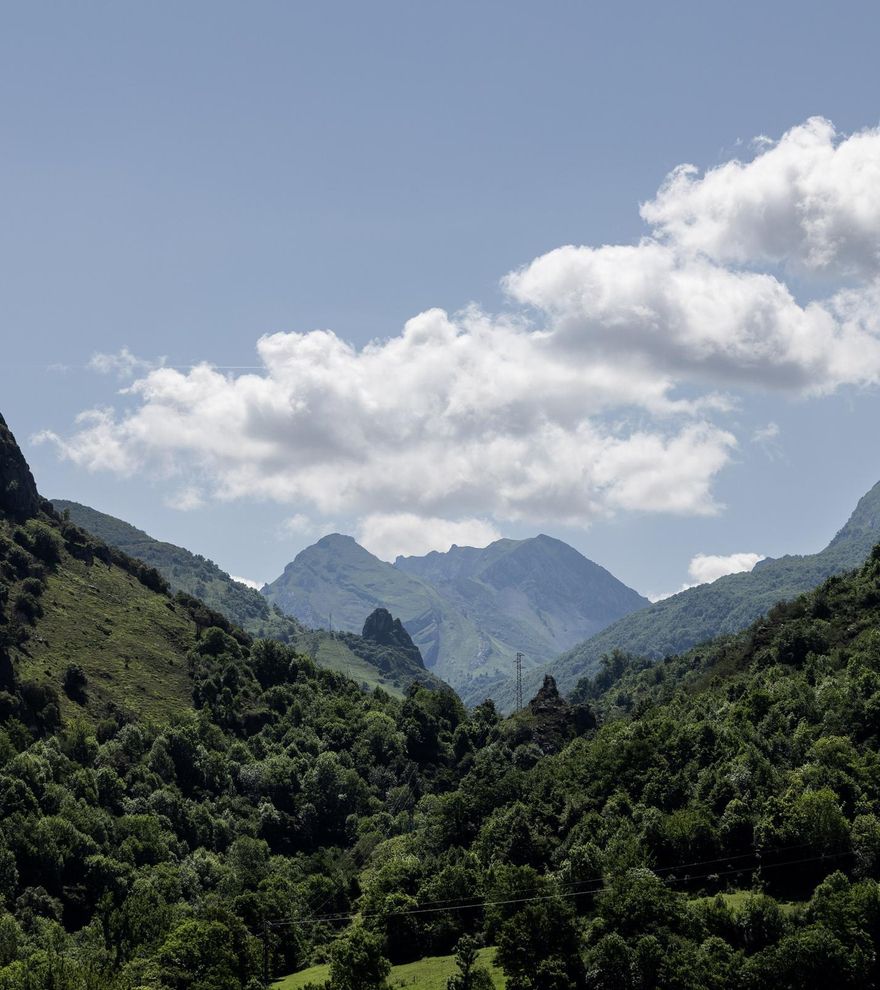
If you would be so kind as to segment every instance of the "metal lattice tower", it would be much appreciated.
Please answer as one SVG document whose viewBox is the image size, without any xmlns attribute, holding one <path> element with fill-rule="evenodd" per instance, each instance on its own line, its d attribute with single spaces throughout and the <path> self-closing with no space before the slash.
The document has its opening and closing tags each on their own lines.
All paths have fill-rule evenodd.
<svg viewBox="0 0 880 990">
<path fill-rule="evenodd" d="M 522 665 L 523 655 L 521 652 L 517 652 L 515 661 L 516 667 L 516 700 L 517 710 L 521 710 L 523 707 L 522 680 Z"/>
</svg>

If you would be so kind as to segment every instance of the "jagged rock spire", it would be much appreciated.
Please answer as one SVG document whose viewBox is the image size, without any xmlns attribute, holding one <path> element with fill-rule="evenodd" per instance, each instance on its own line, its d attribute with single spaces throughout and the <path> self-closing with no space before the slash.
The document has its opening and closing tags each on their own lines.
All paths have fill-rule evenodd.
<svg viewBox="0 0 880 990">
<path fill-rule="evenodd" d="M 396 648 L 410 655 L 423 666 L 423 661 L 419 650 L 399 619 L 393 617 L 387 609 L 379 607 L 372 612 L 365 622 L 362 633 L 363 638 L 379 644 Z"/>
<path fill-rule="evenodd" d="M 0 513 L 18 521 L 34 516 L 38 513 L 40 500 L 32 473 L 14 437 L 1 414 L 0 417 Z"/>
</svg>

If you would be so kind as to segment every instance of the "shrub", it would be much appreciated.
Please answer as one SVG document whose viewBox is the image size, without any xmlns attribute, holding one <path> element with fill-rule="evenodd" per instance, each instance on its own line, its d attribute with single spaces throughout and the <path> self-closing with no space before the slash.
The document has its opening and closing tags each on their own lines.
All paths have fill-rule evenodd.
<svg viewBox="0 0 880 990">
<path fill-rule="evenodd" d="M 37 598 L 32 594 L 24 590 L 20 590 L 15 598 L 14 605 L 15 610 L 23 616 L 28 621 L 32 623 L 43 615 L 43 610 Z"/>
<path fill-rule="evenodd" d="M 86 697 L 87 677 L 82 667 L 77 664 L 72 663 L 67 666 L 63 678 L 63 688 L 66 695 L 73 700 L 81 704 L 85 703 Z"/>
<path fill-rule="evenodd" d="M 38 520 L 31 519 L 26 525 L 25 531 L 28 547 L 36 557 L 48 564 L 54 564 L 60 561 L 64 545 L 62 537 L 52 527 Z"/>
</svg>

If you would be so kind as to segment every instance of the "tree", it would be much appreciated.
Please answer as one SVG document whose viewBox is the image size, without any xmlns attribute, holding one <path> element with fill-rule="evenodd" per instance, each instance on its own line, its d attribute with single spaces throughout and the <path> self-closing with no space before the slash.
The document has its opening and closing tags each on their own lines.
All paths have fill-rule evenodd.
<svg viewBox="0 0 880 990">
<path fill-rule="evenodd" d="M 242 983 L 242 966 L 233 949 L 232 933 L 222 922 L 187 919 L 174 929 L 160 948 L 157 959 L 159 975 L 162 985 L 177 990 L 240 990 Z"/>
<path fill-rule="evenodd" d="M 488 971 L 478 965 L 478 952 L 480 944 L 478 940 L 465 934 L 456 945 L 455 960 L 459 972 L 447 979 L 447 990 L 493 990 L 494 984 Z"/>
<path fill-rule="evenodd" d="M 260 640 L 254 644 L 250 655 L 251 669 L 262 687 L 266 688 L 283 683 L 288 679 L 289 669 L 291 658 L 291 652 L 279 642 L 272 640 Z"/>
<path fill-rule="evenodd" d="M 498 939 L 497 960 L 507 977 L 507 990 L 578 990 L 586 986 L 584 969 L 580 954 L 580 941 L 573 912 L 561 899 L 529 903 L 503 924 Z"/>
<path fill-rule="evenodd" d="M 390 972 L 390 964 L 383 954 L 380 938 L 356 924 L 349 931 L 334 942 L 330 950 L 330 972 L 329 987 L 333 990 L 384 990 L 388 986 L 386 978 Z"/>
<path fill-rule="evenodd" d="M 864 987 L 868 963 L 864 953 L 860 948 L 850 949 L 824 927 L 815 924 L 783 938 L 779 943 L 764 950 L 749 960 L 746 969 L 749 985 L 765 988 L 850 987 Z"/>
<path fill-rule="evenodd" d="M 849 828 L 841 809 L 835 793 L 827 787 L 814 791 L 807 791 L 794 800 L 790 812 L 790 824 L 792 840 L 808 844 L 815 850 L 827 854 L 847 847 L 849 839 Z"/>
</svg>

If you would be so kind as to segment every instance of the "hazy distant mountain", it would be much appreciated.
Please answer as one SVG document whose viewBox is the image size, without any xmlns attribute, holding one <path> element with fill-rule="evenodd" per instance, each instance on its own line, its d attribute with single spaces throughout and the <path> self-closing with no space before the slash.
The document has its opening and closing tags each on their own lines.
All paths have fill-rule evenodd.
<svg viewBox="0 0 880 990">
<path fill-rule="evenodd" d="M 57 499 L 52 502 L 58 512 L 66 512 L 73 523 L 112 546 L 156 569 L 168 582 L 173 591 L 182 591 L 200 599 L 254 636 L 279 639 L 314 657 L 319 664 L 337 670 L 371 686 L 380 686 L 395 694 L 402 694 L 414 680 L 436 688 L 445 686 L 434 674 L 426 670 L 417 652 L 388 643 L 380 646 L 359 636 L 367 612 L 348 636 L 331 636 L 326 631 L 306 629 L 297 619 L 274 608 L 260 592 L 235 581 L 212 561 L 175 545 L 157 540 L 128 523 L 79 503 Z"/>
<path fill-rule="evenodd" d="M 434 552 L 422 557 L 398 557 L 394 566 L 431 584 L 475 617 L 480 627 L 499 637 L 514 625 L 518 632 L 521 650 L 535 656 L 557 653 L 606 627 L 611 621 L 649 604 L 646 599 L 562 541 L 543 535 L 521 541 L 502 539 L 483 549 L 453 546 L 447 553 Z"/>
<path fill-rule="evenodd" d="M 469 701 L 481 700 L 487 678 L 510 678 L 514 654 L 523 651 L 527 668 L 545 664 L 563 650 L 648 602 L 603 569 L 560 541 L 544 536 L 521 541 L 500 540 L 486 548 L 453 547 L 449 552 L 397 559 L 394 565 L 380 560 L 347 536 L 332 533 L 301 552 L 278 579 L 262 589 L 269 600 L 304 623 L 359 632 L 367 615 L 380 606 L 399 616 L 421 652 L 427 666 L 453 686 Z"/>
<path fill-rule="evenodd" d="M 437 596 L 429 589 L 368 552 L 350 536 L 330 534 L 303 550 L 286 566 L 282 575 L 262 589 L 263 595 L 287 614 L 310 626 L 360 632 L 368 615 L 377 607 L 384 607 L 404 619 L 423 612 L 437 601 Z M 419 644 L 428 665 L 433 661 L 427 658 L 423 646 Z"/>
<path fill-rule="evenodd" d="M 851 517 L 826 548 L 816 554 L 792 555 L 760 561 L 751 572 L 734 574 L 677 594 L 621 619 L 559 658 L 551 667 L 561 690 L 570 691 L 580 678 L 595 671 L 602 655 L 618 649 L 655 658 L 682 652 L 713 637 L 742 630 L 781 600 L 788 600 L 814 587 L 830 576 L 851 570 L 863 564 L 874 545 L 880 541 L 880 486 L 879 482 L 859 502 Z"/>
<path fill-rule="evenodd" d="M 377 608 L 386 608 L 401 620 L 418 647 L 425 664 L 444 680 L 454 672 L 456 683 L 464 683 L 468 666 L 493 657 L 492 645 L 472 621 L 429 585 L 371 554 L 348 536 L 332 533 L 300 552 L 277 579 L 262 589 L 266 599 L 308 626 L 360 633 L 368 616 Z"/>
</svg>

